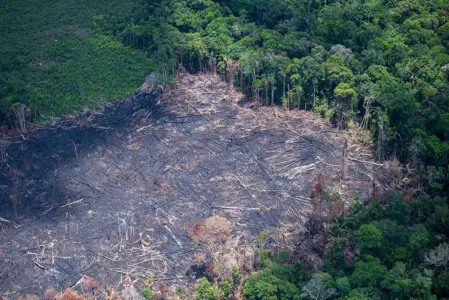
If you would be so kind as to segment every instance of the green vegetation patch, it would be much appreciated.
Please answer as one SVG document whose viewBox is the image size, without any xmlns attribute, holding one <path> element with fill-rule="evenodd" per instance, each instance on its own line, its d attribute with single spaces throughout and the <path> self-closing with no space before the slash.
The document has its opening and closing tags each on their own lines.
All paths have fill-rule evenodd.
<svg viewBox="0 0 449 300">
<path fill-rule="evenodd" d="M 36 72 L 30 74 L 31 80 L 27 89 L 33 93 L 30 99 L 30 105 L 38 109 L 43 117 L 48 117 L 61 115 L 75 110 L 79 110 L 86 106 L 91 107 L 112 100 L 125 97 L 137 88 L 154 68 L 152 61 L 139 52 L 122 46 L 121 43 L 103 35 L 92 35 L 87 38 L 77 36 L 66 40 L 58 44 L 54 44 L 46 49 L 45 55 L 49 57 L 56 57 L 57 60 L 44 65 Z"/>
<path fill-rule="evenodd" d="M 102 103 L 127 96 L 141 85 L 146 75 L 155 70 L 155 64 L 142 52 L 125 46 L 111 37 L 93 31 L 94 18 L 105 17 L 131 21 L 135 1 L 87 1 L 83 0 L 67 1 L 13 1 L 7 0 L 0 7 L 0 126 L 12 122 L 11 106 L 15 103 L 22 103 L 29 107 L 32 120 L 43 120 L 80 110 L 87 106 L 94 107 Z"/>
</svg>

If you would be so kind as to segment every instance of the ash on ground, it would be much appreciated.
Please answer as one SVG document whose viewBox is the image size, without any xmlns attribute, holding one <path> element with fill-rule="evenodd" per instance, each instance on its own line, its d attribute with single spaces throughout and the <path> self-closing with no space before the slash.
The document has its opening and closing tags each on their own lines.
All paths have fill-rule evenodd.
<svg viewBox="0 0 449 300">
<path fill-rule="evenodd" d="M 24 139 L 3 139 L 0 160 L 0 290 L 6 296 L 35 293 L 40 295 L 50 287 L 60 290 L 70 287 L 78 288 L 80 280 L 93 277 L 104 286 L 118 288 L 128 280 L 138 285 L 150 277 L 167 285 L 191 286 L 195 278 L 206 276 L 222 278 L 230 275 L 233 265 L 247 273 L 253 268 L 255 240 L 263 230 L 269 230 L 271 247 L 294 248 L 310 214 L 317 210 L 313 192 L 324 185 L 330 198 L 335 197 L 347 207 L 355 200 L 362 201 L 369 198 L 375 189 L 384 189 L 386 180 L 381 174 L 381 166 L 371 161 L 372 153 L 360 145 L 351 134 L 337 130 L 311 112 L 264 107 L 244 107 L 242 96 L 216 75 L 183 75 L 179 77 L 177 85 L 163 93 L 138 93 L 126 100 L 109 105 L 97 112 L 89 111 L 77 117 L 69 117 L 37 129 Z"/>
</svg>

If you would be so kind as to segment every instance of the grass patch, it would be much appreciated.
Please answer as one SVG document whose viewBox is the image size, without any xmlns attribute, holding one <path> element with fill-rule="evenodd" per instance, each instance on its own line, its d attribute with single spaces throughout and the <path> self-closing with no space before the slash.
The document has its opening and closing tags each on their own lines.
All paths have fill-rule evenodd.
<svg viewBox="0 0 449 300">
<path fill-rule="evenodd" d="M 138 88 L 148 74 L 156 69 L 155 64 L 142 52 L 126 47 L 112 38 L 92 30 L 93 18 L 99 16 L 119 18 L 125 20 L 131 19 L 132 10 L 137 0 L 108 1 L 62 0 L 63 1 L 47 0 L 41 1 L 6 0 L 0 7 L 0 125 L 11 122 L 10 106 L 16 103 L 23 103 L 32 109 L 34 120 L 45 120 L 83 109 L 85 107 L 94 107 L 105 102 L 125 97 Z"/>
</svg>

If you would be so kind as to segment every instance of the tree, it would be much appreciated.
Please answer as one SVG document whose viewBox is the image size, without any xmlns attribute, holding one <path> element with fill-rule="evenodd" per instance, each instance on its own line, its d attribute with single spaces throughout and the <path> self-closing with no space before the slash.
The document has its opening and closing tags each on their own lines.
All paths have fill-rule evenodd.
<svg viewBox="0 0 449 300">
<path fill-rule="evenodd" d="M 390 291 L 391 295 L 396 299 L 410 299 L 411 292 L 411 288 L 413 283 L 409 277 L 406 269 L 406 265 L 404 263 L 398 262 L 388 273 L 385 278 L 382 282 L 382 287 Z"/>
<path fill-rule="evenodd" d="M 189 68 L 193 71 L 204 71 L 204 60 L 208 54 L 207 46 L 205 45 L 202 37 L 197 33 L 190 33 L 186 35 L 185 53 L 188 59 L 186 63 Z"/>
<path fill-rule="evenodd" d="M 417 299 L 423 299 L 436 300 L 436 297 L 431 293 L 432 281 L 433 271 L 426 269 L 419 270 L 421 269 L 412 269 L 409 273 L 412 280 L 412 296 Z"/>
<path fill-rule="evenodd" d="M 408 224 L 410 217 L 410 207 L 407 203 L 399 194 L 393 192 L 387 194 L 386 197 L 388 201 L 388 206 L 385 212 L 386 217 L 399 223 L 399 224 L 406 225 Z"/>
<path fill-rule="evenodd" d="M 347 300 L 371 300 L 372 298 L 367 297 L 360 295 L 350 295 L 352 296 L 348 296 L 340 299 Z"/>
<path fill-rule="evenodd" d="M 385 260 L 389 261 L 392 255 L 392 251 L 400 247 L 405 247 L 408 241 L 407 230 L 405 226 L 401 225 L 396 222 L 389 219 L 384 219 L 370 223 L 380 230 L 381 234 L 381 241 L 379 246 L 374 249 L 376 256 L 385 261 Z M 397 260 L 392 260 L 391 263 L 392 265 Z M 399 255 L 402 253 L 396 253 Z"/>
<path fill-rule="evenodd" d="M 349 120 L 349 115 L 352 110 L 354 106 L 354 101 L 356 98 L 357 94 L 350 84 L 346 83 L 340 83 L 334 90 L 334 96 L 335 100 L 334 109 L 334 116 L 333 118 L 338 128 L 342 129 L 346 128 L 347 124 Z"/>
<path fill-rule="evenodd" d="M 298 110 L 300 107 L 301 99 L 302 97 L 303 89 L 301 85 L 302 79 L 300 75 L 299 74 L 295 74 L 290 77 L 290 80 L 294 86 L 293 90 L 291 90 L 292 93 L 296 95 L 296 103 Z"/>
<path fill-rule="evenodd" d="M 316 106 L 316 95 L 317 97 L 319 83 L 324 79 L 324 67 L 318 63 L 316 59 L 310 56 L 308 56 L 301 59 L 298 64 L 298 71 L 300 75 L 304 78 L 305 87 L 307 94 L 312 96 L 312 107 L 315 108 Z"/>
<path fill-rule="evenodd" d="M 16 125 L 20 133 L 25 133 L 26 131 L 26 107 L 24 104 L 20 103 L 15 103 L 11 106 L 11 110 L 14 114 L 16 122 Z"/>
<path fill-rule="evenodd" d="M 371 121 L 374 120 L 373 116 L 375 115 L 376 107 L 376 101 L 378 97 L 380 88 L 379 85 L 369 81 L 362 83 L 359 88 L 359 94 L 362 99 L 363 103 L 363 111 L 364 115 L 361 122 L 361 127 L 364 129 L 368 129 L 371 124 Z"/>
<path fill-rule="evenodd" d="M 364 287 L 375 288 L 380 286 L 380 284 L 387 274 L 388 270 L 385 266 L 381 264 L 380 260 L 371 256 L 367 256 L 364 261 L 359 261 L 355 264 L 355 268 L 353 273 L 350 278 L 350 280 L 352 287 Z"/>
<path fill-rule="evenodd" d="M 285 300 L 300 300 L 299 295 L 300 291 L 297 287 L 302 286 L 305 276 L 304 269 L 300 263 L 296 263 L 289 267 L 288 267 L 272 262 L 268 258 L 263 269 L 245 279 L 243 286 L 243 291 L 245 299 L 258 300 Z"/>
<path fill-rule="evenodd" d="M 429 234 L 427 230 L 423 225 L 419 224 L 420 225 L 415 225 L 409 228 L 409 247 L 412 251 L 414 255 L 415 259 L 415 261 L 421 261 L 423 255 L 430 240 L 430 238 Z"/>
<path fill-rule="evenodd" d="M 440 299 L 449 297 L 449 273 L 443 273 L 433 278 L 432 283 L 432 289 Z"/>
<path fill-rule="evenodd" d="M 334 54 L 330 56 L 324 64 L 326 78 L 328 82 L 328 87 L 330 94 L 337 85 L 343 82 L 349 83 L 354 80 L 354 76 L 351 70 L 347 67 L 346 67 L 342 58 Z"/>
<path fill-rule="evenodd" d="M 381 244 L 382 236 L 382 232 L 372 224 L 363 224 L 359 229 L 356 234 L 357 240 L 361 247 L 369 249 L 379 247 Z"/>
<path fill-rule="evenodd" d="M 352 50 L 340 44 L 335 44 L 337 45 L 332 46 L 329 53 L 334 54 L 342 58 L 345 63 L 346 64 L 347 64 L 352 60 L 354 56 Z"/>
<path fill-rule="evenodd" d="M 425 258 L 425 262 L 426 264 L 442 268 L 444 272 L 448 272 L 449 262 L 449 244 L 447 243 L 441 243 L 435 248 L 426 254 Z"/>
<path fill-rule="evenodd" d="M 333 287 L 334 283 L 331 275 L 326 273 L 315 273 L 312 278 L 302 289 L 301 298 L 306 299 L 320 300 L 324 300 L 328 299 L 332 297 L 336 294 L 337 290 Z"/>
<path fill-rule="evenodd" d="M 349 278 L 346 277 L 336 278 L 336 287 L 338 291 L 340 296 L 345 295 L 346 295 L 350 292 L 351 288 Z"/>
<path fill-rule="evenodd" d="M 382 299 L 383 294 L 382 294 L 380 290 L 373 288 L 359 288 L 351 290 L 348 296 L 342 298 L 340 299 L 347 300 L 367 300 Z"/>
<path fill-rule="evenodd" d="M 195 292 L 195 299 L 198 300 L 216 300 L 216 295 L 215 291 L 207 279 L 207 278 L 204 277 L 199 280 L 198 279 L 197 286 Z"/>
</svg>

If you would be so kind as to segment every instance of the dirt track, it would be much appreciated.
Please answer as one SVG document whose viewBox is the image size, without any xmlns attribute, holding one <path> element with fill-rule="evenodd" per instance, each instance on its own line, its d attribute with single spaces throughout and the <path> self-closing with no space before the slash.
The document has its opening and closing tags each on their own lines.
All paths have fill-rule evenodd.
<svg viewBox="0 0 449 300">
<path fill-rule="evenodd" d="M 104 285 L 119 288 L 126 278 L 143 280 L 151 276 L 166 283 L 188 286 L 194 277 L 203 276 L 208 262 L 214 260 L 217 276 L 227 276 L 233 264 L 250 270 L 252 262 L 252 246 L 261 230 L 268 229 L 273 237 L 272 242 L 293 245 L 312 208 L 310 200 L 312 180 L 321 176 L 329 189 L 339 193 L 344 201 L 350 202 L 355 196 L 362 200 L 368 198 L 376 173 L 377 165 L 361 162 L 369 160 L 370 153 L 357 146 L 346 133 L 339 132 L 311 113 L 269 108 L 250 109 L 239 105 L 242 96 L 231 89 L 217 77 L 206 75 L 193 76 L 185 75 L 180 80 L 179 86 L 160 95 L 156 94 L 138 94 L 125 101 L 113 104 L 101 111 L 63 120 L 53 125 L 36 130 L 24 140 L 3 142 L 0 169 L 0 231 L 0 292 L 11 298 L 19 294 L 41 293 L 50 286 L 60 290 L 74 285 L 84 276 L 92 276 Z M 349 140 L 346 161 L 343 156 L 345 140 Z"/>
</svg>

